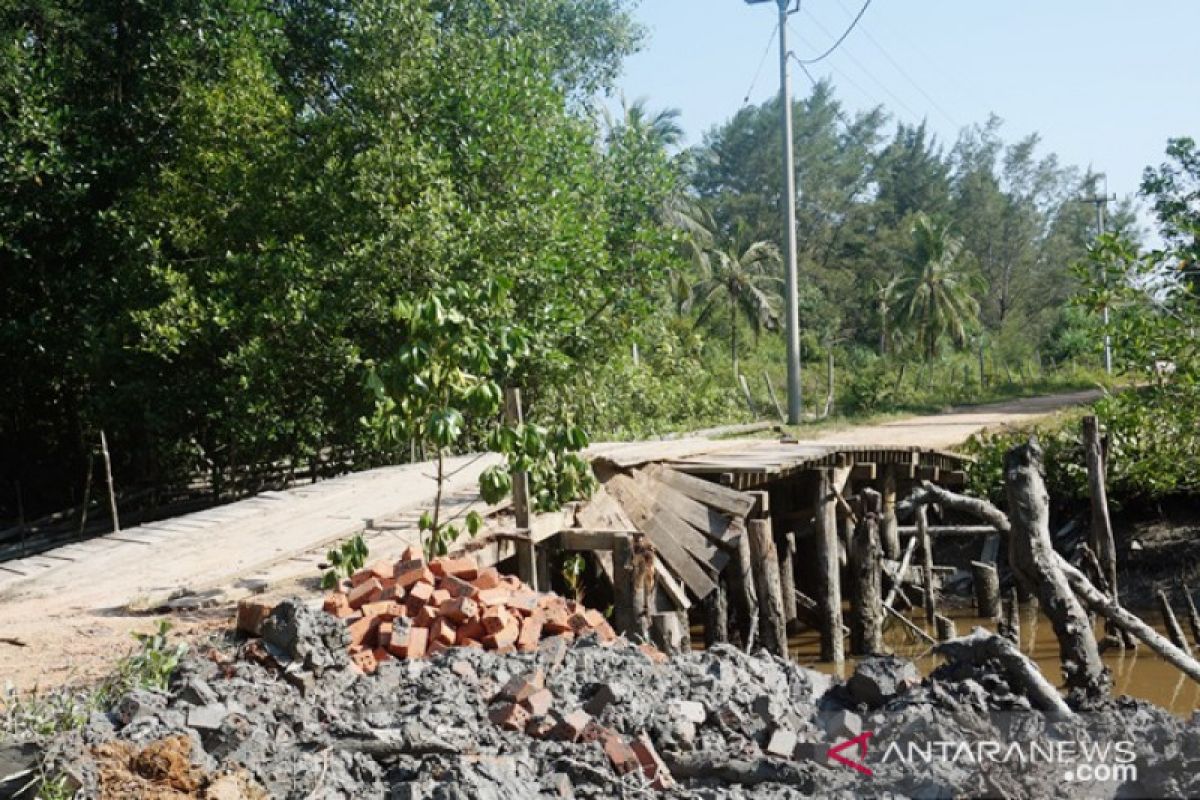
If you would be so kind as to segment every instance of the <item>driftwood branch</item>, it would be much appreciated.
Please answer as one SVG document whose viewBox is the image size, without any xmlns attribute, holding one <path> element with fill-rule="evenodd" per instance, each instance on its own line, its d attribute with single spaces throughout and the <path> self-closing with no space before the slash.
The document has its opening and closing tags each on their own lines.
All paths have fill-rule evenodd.
<svg viewBox="0 0 1200 800">
<path fill-rule="evenodd" d="M 943 642 L 934 647 L 934 651 L 952 660 L 981 665 L 988 661 L 999 662 L 1012 682 L 1021 689 L 1035 707 L 1047 713 L 1066 718 L 1075 716 L 1063 698 L 1032 661 L 1021 653 L 1015 644 L 1003 637 L 978 627 L 968 635 Z"/>
</svg>

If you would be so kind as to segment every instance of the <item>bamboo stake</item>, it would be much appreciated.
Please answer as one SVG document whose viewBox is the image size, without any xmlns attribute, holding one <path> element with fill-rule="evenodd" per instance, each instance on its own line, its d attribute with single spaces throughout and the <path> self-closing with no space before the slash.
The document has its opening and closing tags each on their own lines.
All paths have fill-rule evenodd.
<svg viewBox="0 0 1200 800">
<path fill-rule="evenodd" d="M 115 493 L 115 488 L 113 483 L 110 454 L 105 433 L 102 429 L 100 435 L 102 453 L 105 467 L 113 529 L 113 532 L 120 532 L 120 527 L 119 518 Z"/>
</svg>

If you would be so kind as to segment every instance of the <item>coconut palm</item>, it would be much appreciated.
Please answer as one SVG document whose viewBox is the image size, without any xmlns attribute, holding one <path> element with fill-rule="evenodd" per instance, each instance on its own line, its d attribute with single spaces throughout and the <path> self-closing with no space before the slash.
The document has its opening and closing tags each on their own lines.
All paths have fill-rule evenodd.
<svg viewBox="0 0 1200 800">
<path fill-rule="evenodd" d="M 648 98 L 641 97 L 628 104 L 622 100 L 623 112 L 623 126 L 639 132 L 665 149 L 678 145 L 683 139 L 684 132 L 679 120 L 682 112 L 676 108 L 664 108 L 653 112 L 648 106 Z"/>
<path fill-rule="evenodd" d="M 962 240 L 951 234 L 947 226 L 933 222 L 925 214 L 918 214 L 912 229 L 913 250 L 906 266 L 907 271 L 896 282 L 892 307 L 896 326 L 909 332 L 926 359 L 931 360 L 935 355 L 942 340 L 947 337 L 960 346 L 967 342 L 969 332 L 978 322 L 979 305 L 972 292 L 978 287 L 961 260 Z"/>
<path fill-rule="evenodd" d="M 780 299 L 776 289 L 782 282 L 779 276 L 782 260 L 778 248 L 773 242 L 762 240 L 746 243 L 740 234 L 723 244 L 701 244 L 702 237 L 693 237 L 693 258 L 699 278 L 693 289 L 693 294 L 701 309 L 697 318 L 697 325 L 703 324 L 721 306 L 728 302 L 730 317 L 731 356 L 734 374 L 738 376 L 738 322 L 745 318 L 757 336 L 763 329 L 776 330 L 780 321 L 778 307 Z M 717 237 L 713 234 L 708 241 L 717 242 Z"/>
</svg>

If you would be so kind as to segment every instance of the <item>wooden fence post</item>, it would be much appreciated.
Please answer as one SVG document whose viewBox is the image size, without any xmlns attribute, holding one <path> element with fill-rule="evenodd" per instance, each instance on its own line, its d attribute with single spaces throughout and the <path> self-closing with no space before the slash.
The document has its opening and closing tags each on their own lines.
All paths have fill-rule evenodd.
<svg viewBox="0 0 1200 800">
<path fill-rule="evenodd" d="M 111 458 L 105 433 L 102 429 L 100 435 L 102 453 L 104 462 L 110 503 L 110 507 L 113 529 L 114 533 L 121 531 L 111 467 Z"/>
<path fill-rule="evenodd" d="M 512 471 L 512 505 L 516 528 L 530 533 L 530 498 L 527 472 L 519 471 Z M 516 545 L 519 578 L 535 591 L 543 589 L 538 584 L 537 551 L 531 538 L 528 542 L 518 541 Z M 523 415 L 521 403 L 520 390 L 515 387 L 505 387 L 505 417 L 508 425 L 515 427 L 523 424 Z"/>
</svg>

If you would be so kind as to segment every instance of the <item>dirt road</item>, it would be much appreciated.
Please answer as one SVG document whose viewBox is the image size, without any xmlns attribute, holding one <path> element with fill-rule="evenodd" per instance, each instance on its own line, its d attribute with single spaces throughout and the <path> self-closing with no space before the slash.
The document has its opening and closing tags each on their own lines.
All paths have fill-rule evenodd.
<svg viewBox="0 0 1200 800">
<path fill-rule="evenodd" d="M 374 555 L 387 557 L 416 540 L 415 519 L 432 502 L 435 486 L 428 463 L 372 470 L 282 492 L 267 493 L 251 499 L 71 545 L 32 558 L 0 565 L 0 688 L 8 680 L 20 689 L 57 685 L 102 674 L 130 647 L 130 632 L 149 630 L 158 617 L 134 609 L 159 607 L 172 593 L 223 596 L 218 608 L 173 614 L 176 625 L 186 633 L 224 626 L 230 618 L 229 599 L 267 585 L 315 583 L 318 563 L 330 542 L 364 531 Z M 1092 401 L 1100 393 L 1089 391 L 1024 399 L 868 425 L 821 431 L 809 439 L 829 442 L 951 448 L 980 430 L 1023 423 L 1063 408 Z M 447 491 L 450 514 L 483 506 L 475 495 L 479 473 L 497 457 L 485 455 L 452 459 Z M 693 439 L 662 443 L 663 452 L 705 447 L 704 440 Z"/>
</svg>

